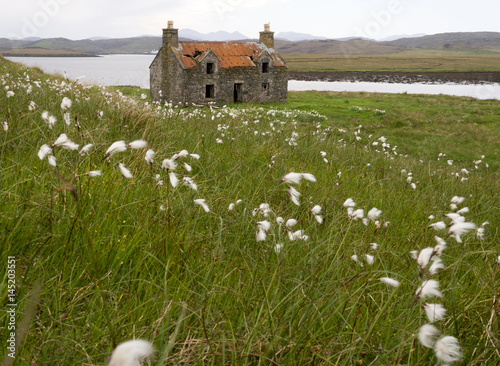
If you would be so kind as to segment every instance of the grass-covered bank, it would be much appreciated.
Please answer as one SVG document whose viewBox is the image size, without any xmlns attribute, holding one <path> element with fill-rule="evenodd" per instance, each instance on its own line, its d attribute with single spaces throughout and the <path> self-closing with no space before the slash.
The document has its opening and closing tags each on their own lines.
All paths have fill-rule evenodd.
<svg viewBox="0 0 500 366">
<path fill-rule="evenodd" d="M 0 122 L 6 127 L 0 129 L 0 230 L 3 264 L 12 255 L 16 260 L 17 331 L 22 334 L 22 320 L 29 319 L 25 340 L 16 350 L 17 364 L 96 365 L 105 363 L 116 343 L 137 337 L 151 341 L 157 350 L 151 364 L 292 364 L 436 364 L 434 348 L 439 335 L 455 336 L 462 348 L 462 365 L 495 364 L 498 358 L 499 228 L 498 131 L 494 115 L 499 102 L 481 102 L 461 98 L 351 94 L 323 93 L 291 93 L 288 106 L 232 106 L 224 108 L 183 109 L 152 105 L 139 97 L 133 99 L 104 89 L 71 83 L 1 60 Z M 422 307 L 440 304 L 447 310 L 442 320 L 434 319 L 436 338 L 430 336 L 431 348 L 424 347 L 418 339 L 419 329 L 430 321 Z M 466 208 L 458 215 L 477 227 L 459 236 L 447 236 L 450 229 L 433 230 L 428 225 L 452 221 L 446 214 Z M 464 156 L 450 144 L 458 127 L 473 131 L 475 123 L 485 130 L 481 145 L 463 136 Z M 298 184 L 279 182 L 289 172 L 311 173 L 317 182 L 304 179 Z M 426 279 L 438 280 L 440 292 L 427 297 L 417 290 Z M 426 145 L 403 138 L 407 130 L 435 138 Z M 2 274 L 1 307 L 6 310 L 9 299 L 7 270 Z M 6 333 L 10 317 L 1 312 L 2 335 Z M 426 259 L 424 248 L 435 248 L 434 260 Z M 400 282 L 396 288 L 381 281 L 386 276 Z M 437 122 L 425 124 L 424 107 Z M 449 207 L 454 196 L 465 198 L 457 207 Z M 357 205 L 349 211 L 343 204 L 351 197 Z M 145 159 L 148 148 L 156 152 L 152 162 Z M 437 245 L 436 234 L 447 242 L 446 249 Z M 414 250 L 421 252 L 418 264 L 409 252 Z M 194 201 L 204 198 L 208 212 Z M 291 202 L 290 190 L 301 205 Z M 37 305 L 29 311 L 29 298 Z"/>
</svg>

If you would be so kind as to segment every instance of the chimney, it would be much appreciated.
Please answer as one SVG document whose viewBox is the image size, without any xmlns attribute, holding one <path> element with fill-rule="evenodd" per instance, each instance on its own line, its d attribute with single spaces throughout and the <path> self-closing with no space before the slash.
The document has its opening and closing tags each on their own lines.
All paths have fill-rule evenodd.
<svg viewBox="0 0 500 366">
<path fill-rule="evenodd" d="M 264 31 L 260 32 L 260 35 L 259 42 L 264 44 L 266 47 L 270 48 L 274 48 L 274 32 L 270 32 L 270 24 L 268 23 L 269 24 L 264 24 Z"/>
<path fill-rule="evenodd" d="M 168 23 L 167 28 L 163 28 L 163 35 L 162 46 L 165 47 L 165 51 L 169 47 L 178 47 L 179 43 L 178 38 L 178 29 L 175 29 L 174 26 L 173 21 L 168 21 Z"/>
</svg>

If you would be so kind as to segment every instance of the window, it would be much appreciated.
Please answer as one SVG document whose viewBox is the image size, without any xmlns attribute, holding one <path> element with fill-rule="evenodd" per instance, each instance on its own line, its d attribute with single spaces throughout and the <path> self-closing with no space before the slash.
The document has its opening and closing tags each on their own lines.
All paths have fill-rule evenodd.
<svg viewBox="0 0 500 366">
<path fill-rule="evenodd" d="M 214 72 L 214 63 L 207 63 L 207 67 L 206 72 L 208 74 L 213 74 Z"/>
<path fill-rule="evenodd" d="M 206 85 L 206 89 L 205 98 L 214 98 L 214 94 L 215 88 L 214 90 L 214 85 Z"/>
<path fill-rule="evenodd" d="M 267 62 L 263 62 L 262 65 L 262 73 L 268 73 L 269 71 L 269 63 Z"/>
<path fill-rule="evenodd" d="M 266 95 L 269 95 L 269 83 L 262 83 L 262 93 Z"/>
</svg>

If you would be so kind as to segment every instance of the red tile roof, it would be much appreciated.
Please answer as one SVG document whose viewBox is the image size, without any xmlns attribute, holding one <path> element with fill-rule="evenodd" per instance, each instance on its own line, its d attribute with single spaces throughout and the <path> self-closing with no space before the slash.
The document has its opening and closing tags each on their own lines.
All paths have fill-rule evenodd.
<svg viewBox="0 0 500 366">
<path fill-rule="evenodd" d="M 201 58 L 210 50 L 215 54 L 219 61 L 220 68 L 245 67 L 255 67 L 254 61 L 266 50 L 272 58 L 274 67 L 286 67 L 285 62 L 273 48 L 268 48 L 263 44 L 259 43 L 233 42 L 202 42 L 180 41 L 178 47 L 174 49 L 180 57 L 186 68 L 192 68 L 197 66 L 196 59 Z"/>
</svg>

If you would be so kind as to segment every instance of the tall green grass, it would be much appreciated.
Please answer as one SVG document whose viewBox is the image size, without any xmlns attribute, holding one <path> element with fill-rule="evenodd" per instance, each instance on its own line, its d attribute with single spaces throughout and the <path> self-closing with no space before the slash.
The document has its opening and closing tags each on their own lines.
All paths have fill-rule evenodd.
<svg viewBox="0 0 500 366">
<path fill-rule="evenodd" d="M 196 109 L 161 106 L 98 87 L 80 85 L 2 60 L 0 84 L 16 94 L 8 98 L 5 90 L 0 91 L 0 122 L 8 122 L 8 131 L 0 130 L 0 236 L 3 264 L 9 256 L 16 256 L 18 326 L 22 319 L 30 319 L 26 337 L 17 347 L 16 364 L 61 365 L 103 365 L 116 345 L 132 338 L 149 339 L 157 349 L 151 364 L 334 365 L 436 364 L 435 352 L 420 345 L 417 336 L 420 326 L 428 322 L 415 293 L 421 283 L 418 265 L 408 252 L 437 245 L 433 236 L 441 235 L 449 245 L 442 255 L 445 268 L 432 278 L 439 280 L 443 298 L 425 300 L 445 305 L 448 316 L 434 325 L 443 333 L 458 338 L 462 347 L 464 365 L 495 365 L 499 356 L 498 328 L 500 264 L 498 179 L 496 157 L 490 156 L 495 140 L 484 139 L 481 152 L 475 150 L 458 157 L 442 143 L 439 153 L 416 153 L 412 142 L 401 139 L 394 145 L 390 127 L 358 126 L 359 109 L 345 109 L 344 116 L 325 113 L 322 103 L 313 103 L 320 113 L 298 107 L 245 105 Z M 465 219 L 478 225 L 488 221 L 482 241 L 472 232 L 462 236 L 463 244 L 427 227 L 430 223 L 445 220 L 453 196 L 462 196 L 470 210 Z M 36 156 L 42 144 L 52 144 L 62 132 L 78 145 L 95 144 L 88 155 L 53 147 L 57 168 Z M 201 157 L 179 159 L 177 177 L 191 176 L 198 186 L 197 192 L 182 184 L 172 188 L 161 161 L 184 149 Z M 146 149 L 124 151 L 103 160 L 107 148 L 119 139 L 128 142 L 143 138 L 157 154 L 152 167 L 144 159 Z M 342 203 L 350 197 L 367 213 L 373 206 L 381 210 L 380 227 L 349 219 Z M 317 182 L 303 181 L 296 187 L 301 194 L 299 206 L 293 204 L 281 177 L 290 172 L 312 173 Z M 406 118 L 401 107 L 389 112 L 390 96 L 367 97 L 364 102 L 387 112 L 373 117 L 381 124 L 388 113 L 397 113 L 392 120 Z M 308 240 L 290 240 L 284 224 L 276 224 L 277 217 L 299 221 L 292 230 L 303 230 Z M 265 220 L 273 223 L 265 241 L 256 241 L 257 222 Z M 72 100 L 70 125 L 66 125 L 60 105 L 64 96 Z M 1 305 L 7 307 L 7 283 L 2 264 Z M 342 104 L 361 105 L 357 95 L 341 94 Z M 52 130 L 40 116 L 44 110 L 58 118 Z M 321 205 L 324 223 L 318 223 L 311 212 L 313 205 Z M 396 289 L 378 281 L 383 276 L 401 281 Z M 123 163 L 134 175 L 130 180 L 121 175 L 117 163 Z M 208 214 L 192 200 L 203 198 L 211 209 Z M 418 96 L 419 105 L 432 104 L 436 97 Z M 271 207 L 267 217 L 256 209 L 265 202 Z M 292 106 L 311 95 L 292 94 Z M 460 99 L 461 103 L 483 110 L 477 102 Z M 103 176 L 89 177 L 84 173 L 100 169 Z M 373 265 L 366 263 L 364 255 L 374 255 Z M 442 142 L 449 138 L 449 131 L 442 129 Z M 36 309 L 28 312 L 28 302 L 36 302 Z M 7 315 L 2 311 L 1 324 L 7 324 Z M 27 108 L 32 100 L 37 106 L 32 112 Z M 181 165 L 184 161 L 192 167 L 191 173 Z M 357 254 L 362 266 L 350 258 Z M 229 211 L 229 204 L 242 200 Z M 415 189 L 408 182 L 410 172 Z M 276 244 L 284 244 L 277 254 Z"/>
</svg>

